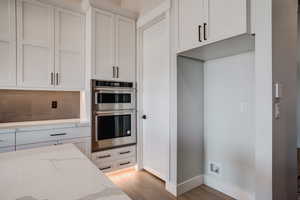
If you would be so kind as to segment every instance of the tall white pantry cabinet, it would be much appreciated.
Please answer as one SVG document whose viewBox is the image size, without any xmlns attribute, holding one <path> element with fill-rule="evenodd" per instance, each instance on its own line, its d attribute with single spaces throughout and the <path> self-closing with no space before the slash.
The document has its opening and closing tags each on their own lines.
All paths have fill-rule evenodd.
<svg viewBox="0 0 300 200">
<path fill-rule="evenodd" d="M 92 78 L 97 79 L 104 80 L 127 81 L 135 82 L 135 61 L 136 57 L 135 32 L 135 20 L 106 11 L 94 8 L 90 8 L 87 15 L 87 52 L 90 52 L 90 61 L 87 61 L 92 68 L 91 70 Z"/>
</svg>

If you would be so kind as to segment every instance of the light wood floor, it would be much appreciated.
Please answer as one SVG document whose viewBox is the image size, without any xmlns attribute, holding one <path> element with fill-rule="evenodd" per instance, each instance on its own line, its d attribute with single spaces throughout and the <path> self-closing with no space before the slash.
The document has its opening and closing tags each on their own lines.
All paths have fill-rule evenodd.
<svg viewBox="0 0 300 200">
<path fill-rule="evenodd" d="M 109 178 L 117 185 L 130 197 L 134 200 L 194 200 L 234 200 L 229 197 L 206 186 L 202 186 L 195 189 L 177 198 L 176 198 L 165 190 L 164 182 L 157 178 L 144 171 L 136 171 L 132 169 L 112 174 L 109 175 Z"/>
</svg>

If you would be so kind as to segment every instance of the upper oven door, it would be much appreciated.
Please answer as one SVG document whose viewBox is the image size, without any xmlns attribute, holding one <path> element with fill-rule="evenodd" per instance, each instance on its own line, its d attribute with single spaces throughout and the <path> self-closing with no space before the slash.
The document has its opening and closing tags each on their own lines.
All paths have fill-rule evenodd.
<svg viewBox="0 0 300 200">
<path fill-rule="evenodd" d="M 119 110 L 124 110 L 135 109 L 135 90 L 133 89 L 109 89 L 105 88 L 107 89 L 102 89 L 96 90 L 95 95 L 95 100 L 96 108 L 98 111 Z"/>
</svg>

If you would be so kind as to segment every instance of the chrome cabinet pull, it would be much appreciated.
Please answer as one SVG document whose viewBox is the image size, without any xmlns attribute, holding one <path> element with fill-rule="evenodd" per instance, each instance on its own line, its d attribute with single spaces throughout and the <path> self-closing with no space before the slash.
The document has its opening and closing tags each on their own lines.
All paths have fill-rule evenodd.
<svg viewBox="0 0 300 200">
<path fill-rule="evenodd" d="M 54 74 L 55 73 L 51 72 L 51 85 L 54 85 Z"/>
<path fill-rule="evenodd" d="M 201 42 L 202 42 L 201 37 L 201 27 L 203 26 L 199 25 L 198 28 L 198 41 Z"/>
<path fill-rule="evenodd" d="M 102 159 L 111 157 L 111 155 L 103 155 L 105 156 L 100 156 L 97 158 Z"/>
<path fill-rule="evenodd" d="M 127 162 L 125 163 L 121 163 L 118 165 L 122 166 L 125 165 L 132 163 L 131 162 Z"/>
<path fill-rule="evenodd" d="M 111 78 L 116 78 L 116 71 L 115 73 L 116 69 L 115 71 L 115 66 L 113 66 L 113 77 Z"/>
<path fill-rule="evenodd" d="M 59 85 L 60 81 L 59 80 L 59 73 L 56 73 L 56 85 Z"/>
<path fill-rule="evenodd" d="M 207 23 L 204 23 L 204 40 L 207 40 Z"/>
<path fill-rule="evenodd" d="M 56 134 L 50 134 L 50 136 L 63 136 L 68 134 L 66 133 L 60 133 Z"/>
<path fill-rule="evenodd" d="M 130 153 L 132 151 L 128 151 L 124 152 L 120 152 L 119 154 L 122 155 Z"/>
<path fill-rule="evenodd" d="M 115 67 L 117 68 L 117 78 L 119 78 L 119 67 Z"/>
<path fill-rule="evenodd" d="M 111 166 L 106 167 L 100 168 L 100 170 L 104 170 L 111 169 Z"/>
</svg>

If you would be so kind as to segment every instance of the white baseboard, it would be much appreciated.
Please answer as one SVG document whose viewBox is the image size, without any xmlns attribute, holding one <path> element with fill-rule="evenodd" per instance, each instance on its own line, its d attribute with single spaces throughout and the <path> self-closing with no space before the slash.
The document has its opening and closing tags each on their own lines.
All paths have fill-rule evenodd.
<svg viewBox="0 0 300 200">
<path fill-rule="evenodd" d="M 223 181 L 210 175 L 204 175 L 204 184 L 227 195 L 236 199 L 243 200 L 254 200 L 254 194 L 251 193 L 243 190 L 237 186 Z"/>
<path fill-rule="evenodd" d="M 189 191 L 203 184 L 203 175 L 199 175 L 197 176 L 196 176 L 186 181 L 184 181 L 184 182 L 177 185 L 177 195 L 179 195 L 184 194 L 184 193 Z"/>
<path fill-rule="evenodd" d="M 170 193 L 176 197 L 177 197 L 177 186 L 175 184 L 168 182 L 166 182 L 165 189 Z"/>
</svg>

